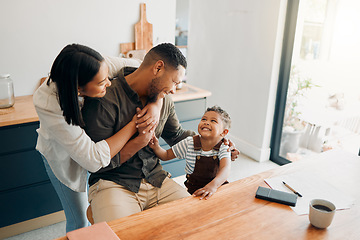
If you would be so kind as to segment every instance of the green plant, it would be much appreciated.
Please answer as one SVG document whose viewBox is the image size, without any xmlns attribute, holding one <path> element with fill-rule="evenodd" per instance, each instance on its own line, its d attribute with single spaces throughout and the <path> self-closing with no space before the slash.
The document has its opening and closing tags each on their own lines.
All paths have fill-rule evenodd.
<svg viewBox="0 0 360 240">
<path fill-rule="evenodd" d="M 312 79 L 308 77 L 303 76 L 300 72 L 296 67 L 297 66 L 292 66 L 291 68 L 288 89 L 284 117 L 284 130 L 291 131 L 302 130 L 304 127 L 304 123 L 300 119 L 301 113 L 298 108 L 299 103 L 300 99 L 305 97 L 305 93 L 309 90 L 314 87 L 320 87 L 317 85 L 313 84 Z"/>
</svg>

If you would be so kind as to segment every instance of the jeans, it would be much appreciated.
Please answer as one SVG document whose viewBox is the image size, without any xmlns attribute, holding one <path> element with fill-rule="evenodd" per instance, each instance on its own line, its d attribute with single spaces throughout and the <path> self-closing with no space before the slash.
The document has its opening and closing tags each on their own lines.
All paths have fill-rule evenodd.
<svg viewBox="0 0 360 240">
<path fill-rule="evenodd" d="M 52 184 L 60 200 L 65 213 L 66 219 L 66 232 L 69 232 L 81 228 L 89 226 L 89 223 L 86 216 L 86 212 L 88 205 L 88 199 L 87 192 L 76 192 L 72 190 L 60 182 L 54 174 L 47 161 L 43 155 L 41 155 L 44 162 L 45 168 Z"/>
</svg>

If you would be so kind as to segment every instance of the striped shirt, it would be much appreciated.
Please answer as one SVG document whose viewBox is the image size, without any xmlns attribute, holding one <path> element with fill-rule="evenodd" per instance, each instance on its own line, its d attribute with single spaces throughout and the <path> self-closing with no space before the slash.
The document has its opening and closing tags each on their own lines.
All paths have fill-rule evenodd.
<svg viewBox="0 0 360 240">
<path fill-rule="evenodd" d="M 189 136 L 172 147 L 175 156 L 179 159 L 186 159 L 186 161 L 185 172 L 188 174 L 192 174 L 194 170 L 195 167 L 196 157 L 200 155 L 209 157 L 218 155 L 219 161 L 224 158 L 231 158 L 231 152 L 227 151 L 229 147 L 223 143 L 221 145 L 219 151 L 217 151 L 213 149 L 209 151 L 198 150 L 194 150 L 194 144 L 193 137 Z"/>
</svg>

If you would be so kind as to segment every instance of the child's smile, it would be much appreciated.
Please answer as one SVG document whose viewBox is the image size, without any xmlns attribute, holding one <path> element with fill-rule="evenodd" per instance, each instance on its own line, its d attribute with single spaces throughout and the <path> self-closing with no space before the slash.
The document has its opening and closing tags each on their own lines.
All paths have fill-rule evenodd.
<svg viewBox="0 0 360 240">
<path fill-rule="evenodd" d="M 220 137 L 223 132 L 223 123 L 221 119 L 221 117 L 217 112 L 213 111 L 207 111 L 203 116 L 198 126 L 198 130 L 199 134 L 203 137 Z"/>
<path fill-rule="evenodd" d="M 211 131 L 211 129 L 205 126 L 206 127 L 202 127 L 202 130 L 205 131 Z"/>
</svg>

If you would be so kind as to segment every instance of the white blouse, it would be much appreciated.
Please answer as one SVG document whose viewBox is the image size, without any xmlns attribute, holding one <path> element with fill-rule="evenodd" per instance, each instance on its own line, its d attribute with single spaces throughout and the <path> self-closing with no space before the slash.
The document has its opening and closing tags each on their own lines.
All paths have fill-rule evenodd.
<svg viewBox="0 0 360 240">
<path fill-rule="evenodd" d="M 52 81 L 48 87 L 47 80 L 37 89 L 33 96 L 33 102 L 39 118 L 41 128 L 37 129 L 38 137 L 36 148 L 47 160 L 56 177 L 65 185 L 71 189 L 78 192 L 85 192 L 87 184 L 87 171 L 95 172 L 109 164 L 111 159 L 110 154 L 110 148 L 105 140 L 94 143 L 81 127 L 67 124 L 64 117 L 58 101 L 56 85 Z M 133 59 L 127 59 L 115 57 L 107 57 L 105 60 L 109 67 L 109 78 L 115 76 L 120 69 L 125 66 L 131 66 L 135 67 L 139 66 L 140 61 Z"/>
</svg>

